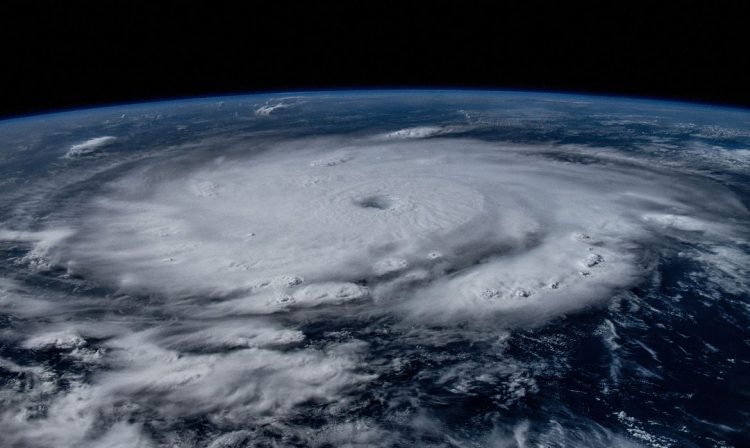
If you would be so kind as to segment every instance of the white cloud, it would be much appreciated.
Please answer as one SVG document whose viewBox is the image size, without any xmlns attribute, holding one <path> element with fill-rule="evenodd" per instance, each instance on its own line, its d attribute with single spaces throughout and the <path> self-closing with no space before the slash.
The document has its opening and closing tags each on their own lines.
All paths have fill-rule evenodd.
<svg viewBox="0 0 750 448">
<path fill-rule="evenodd" d="M 241 424 L 246 425 L 283 417 L 301 403 L 313 400 L 324 404 L 342 399 L 343 393 L 373 379 L 372 375 L 357 373 L 359 353 L 364 346 L 355 344 L 328 345 L 322 349 L 305 348 L 279 351 L 265 348 L 247 348 L 225 351 L 237 347 L 270 346 L 299 341 L 302 336 L 288 330 L 258 327 L 256 322 L 246 321 L 244 330 L 239 323 L 209 327 L 204 323 L 198 332 L 178 334 L 168 325 L 154 330 L 140 331 L 114 338 L 106 344 L 109 369 L 96 375 L 90 384 L 77 381 L 48 401 L 43 424 L 26 416 L 23 410 L 34 398 L 30 391 L 16 396 L 21 402 L 4 410 L 0 416 L 7 442 L 40 446 L 80 446 L 88 442 L 96 446 L 111 446 L 138 439 L 146 447 L 149 443 L 136 426 L 124 423 L 130 414 L 142 409 L 152 409 L 158 418 L 170 421 L 202 415 L 209 416 L 216 425 Z M 46 394 L 57 391 L 54 385 L 59 379 L 42 371 L 31 374 L 49 376 Z M 102 432 L 96 425 L 102 420 L 115 422 L 114 426 Z M 206 345 L 200 345 L 197 338 L 206 337 Z M 37 387 L 42 387 L 43 381 L 36 381 Z M 191 347 L 202 351 L 190 352 Z"/>
<path fill-rule="evenodd" d="M 446 128 L 439 126 L 420 126 L 416 127 L 406 128 L 384 134 L 384 138 L 393 138 L 397 139 L 401 138 L 406 139 L 415 139 L 433 136 L 446 132 Z"/>
<path fill-rule="evenodd" d="M 379 135 L 374 138 L 379 139 L 392 140 L 407 139 L 420 139 L 449 134 L 456 134 L 466 132 L 476 128 L 475 125 L 438 125 L 434 126 L 418 126 L 400 129 Z"/>
<path fill-rule="evenodd" d="M 9 230 L 0 228 L 0 240 L 11 241 L 30 244 L 33 247 L 24 256 L 21 261 L 27 263 L 29 267 L 38 270 L 46 270 L 51 268 L 58 260 L 51 258 L 49 253 L 52 248 L 57 246 L 67 238 L 74 234 L 73 230 L 63 228 L 39 231 L 35 232 L 31 231 L 21 231 Z"/>
<path fill-rule="evenodd" d="M 268 116 L 272 113 L 277 110 L 282 109 L 289 107 L 289 105 L 284 103 L 277 103 L 270 105 L 264 105 L 260 107 L 255 110 L 255 114 L 261 116 Z"/>
<path fill-rule="evenodd" d="M 101 148 L 114 142 L 117 138 L 113 136 L 103 136 L 90 139 L 77 144 L 71 145 L 69 149 L 64 156 L 64 158 L 75 158 L 96 152 Z"/>
<path fill-rule="evenodd" d="M 745 213 L 728 190 L 640 165 L 625 157 L 608 156 L 599 164 L 586 165 L 559 161 L 553 157 L 558 148 L 498 145 L 471 140 L 433 140 L 427 141 L 366 142 L 315 140 L 294 143 L 293 151 L 285 144 L 259 155 L 173 171 L 168 163 L 149 168 L 157 182 L 143 182 L 141 170 L 118 179 L 108 193 L 97 198 L 79 222 L 67 224 L 79 232 L 51 254 L 76 272 L 104 280 L 129 291 L 184 296 L 199 294 L 232 299 L 220 301 L 201 312 L 273 313 L 318 304 L 331 304 L 368 296 L 376 299 L 400 289 L 412 289 L 412 299 L 397 306 L 408 315 L 444 320 L 499 313 L 509 316 L 532 315 L 541 320 L 579 308 L 637 282 L 641 274 L 639 261 L 659 239 L 658 232 L 672 232 L 672 228 L 701 229 L 717 238 L 727 238 L 733 231 L 723 218 Z M 368 278 L 380 279 L 372 293 L 343 293 L 349 283 Z M 459 271 L 448 278 L 441 275 L 444 270 Z M 597 159 L 601 151 L 593 150 L 587 156 Z M 712 201 L 696 202 L 696 198 L 709 196 Z M 346 163 L 318 163 L 332 159 Z"/>
<path fill-rule="evenodd" d="M 305 102 L 305 101 L 298 97 L 285 97 L 283 98 L 279 98 L 278 102 L 273 102 L 269 101 L 259 107 L 255 109 L 255 114 L 259 116 L 268 116 L 279 110 L 286 109 Z"/>
</svg>

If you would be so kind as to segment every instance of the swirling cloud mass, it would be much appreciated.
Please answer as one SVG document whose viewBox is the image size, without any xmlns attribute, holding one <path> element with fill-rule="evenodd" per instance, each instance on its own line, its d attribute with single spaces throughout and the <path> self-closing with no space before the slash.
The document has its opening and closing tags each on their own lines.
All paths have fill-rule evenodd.
<svg viewBox="0 0 750 448">
<path fill-rule="evenodd" d="M 95 198 L 84 216 L 71 225 L 77 232 L 55 248 L 54 258 L 72 273 L 100 278 L 128 293 L 223 299 L 202 307 L 201 315 L 221 317 L 235 313 L 274 313 L 294 308 L 358 300 L 375 300 L 378 310 L 394 307 L 420 321 L 475 322 L 483 318 L 508 321 L 546 318 L 590 304 L 638 282 L 660 242 L 675 229 L 705 230 L 716 238 L 731 238 L 732 226 L 726 223 L 745 211 L 729 191 L 699 179 L 679 178 L 634 160 L 593 166 L 557 161 L 546 154 L 551 148 L 489 144 L 471 140 L 431 140 L 424 142 L 379 143 L 326 140 L 302 140 L 282 143 L 259 155 L 202 161 L 193 166 L 187 161 L 175 172 L 173 160 L 139 169 L 113 182 L 106 194 Z"/>
<path fill-rule="evenodd" d="M 563 376 L 572 362 L 563 356 L 514 354 L 514 337 L 536 338 L 580 313 L 629 313 L 615 306 L 650 306 L 632 292 L 653 285 L 669 257 L 683 257 L 698 266 L 691 271 L 715 290 L 746 296 L 748 211 L 735 188 L 693 165 L 648 154 L 590 145 L 488 139 L 469 135 L 474 125 L 425 125 L 334 135 L 220 135 L 116 161 L 71 158 L 106 143 L 110 154 L 117 151 L 114 137 L 98 137 L 68 148 L 68 166 L 83 174 L 65 188 L 84 191 L 34 225 L 20 225 L 18 212 L 6 221 L 0 239 L 18 252 L 14 266 L 57 286 L 28 282 L 5 267 L 0 290 L 0 307 L 10 320 L 3 338 L 17 352 L 29 352 L 32 359 L 0 358 L 6 379 L 0 423 L 8 446 L 387 446 L 414 443 L 453 446 L 647 445 L 668 446 L 670 440 L 650 433 L 623 414 L 610 413 L 624 430 L 615 430 L 589 416 L 574 417 L 577 427 L 551 416 L 543 423 L 519 406 L 542 390 L 551 370 Z M 617 329 L 608 317 L 595 329 L 610 350 L 606 378 L 595 387 L 605 394 L 624 380 Z M 478 396 L 472 422 L 455 423 L 439 408 L 454 397 Z M 281 119 L 293 106 L 257 108 L 254 120 Z M 39 197 L 50 197 L 53 187 L 40 187 Z"/>
</svg>

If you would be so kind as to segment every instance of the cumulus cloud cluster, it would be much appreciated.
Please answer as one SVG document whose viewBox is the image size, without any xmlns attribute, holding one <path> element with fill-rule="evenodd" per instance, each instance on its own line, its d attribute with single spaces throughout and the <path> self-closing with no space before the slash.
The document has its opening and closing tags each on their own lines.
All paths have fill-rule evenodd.
<svg viewBox="0 0 750 448">
<path fill-rule="evenodd" d="M 135 167 L 110 182 L 80 212 L 37 232 L 2 231 L 0 238 L 30 245 L 29 255 L 18 261 L 42 268 L 64 268 L 69 279 L 80 279 L 118 291 L 105 299 L 36 297 L 11 283 L 0 283 L 0 307 L 21 317 L 50 313 L 47 324 L 29 329 L 18 344 L 30 350 L 61 353 L 95 373 L 62 381 L 54 369 L 31 369 L 9 364 L 35 393 L 6 397 L 12 403 L 0 416 L 5 433 L 13 443 L 58 446 L 112 446 L 139 438 L 143 446 L 165 444 L 155 436 L 176 420 L 205 419 L 214 426 L 235 431 L 215 437 L 211 446 L 232 446 L 254 438 L 259 427 L 279 427 L 297 417 L 301 405 L 315 403 L 320 412 L 337 423 L 305 436 L 310 444 L 376 443 L 389 436 L 373 422 L 345 419 L 350 394 L 376 381 L 384 370 L 399 368 L 396 361 L 364 365 L 371 342 L 353 339 L 313 338 L 302 327 L 320 318 L 333 322 L 343 314 L 376 319 L 384 316 L 415 328 L 447 327 L 508 329 L 521 325 L 540 325 L 552 318 L 602 302 L 619 291 L 638 284 L 658 260 L 658 252 L 676 238 L 688 239 L 695 233 L 717 250 L 744 237 L 732 221 L 748 213 L 730 191 L 715 183 L 628 157 L 608 157 L 584 150 L 587 164 L 559 157 L 560 148 L 491 143 L 468 139 L 436 138 L 442 128 L 415 128 L 389 134 L 387 139 L 311 139 L 270 144 L 265 151 L 214 158 L 187 156 Z M 520 368 L 495 365 L 476 381 L 492 382 L 494 377 L 512 378 L 511 400 L 532 392 L 536 386 Z M 740 253 L 714 250 L 711 261 L 728 276 L 743 275 Z M 468 363 L 443 373 L 435 384 L 466 378 L 477 365 Z M 526 440 L 523 424 L 510 435 L 494 434 L 492 440 Z M 32 410 L 38 403 L 46 403 L 43 413 Z"/>
</svg>

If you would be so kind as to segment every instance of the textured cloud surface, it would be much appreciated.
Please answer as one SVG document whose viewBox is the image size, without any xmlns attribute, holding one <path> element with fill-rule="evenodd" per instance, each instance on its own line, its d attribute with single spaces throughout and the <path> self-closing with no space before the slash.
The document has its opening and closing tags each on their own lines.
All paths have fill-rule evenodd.
<svg viewBox="0 0 750 448">
<path fill-rule="evenodd" d="M 83 142 L 71 145 L 64 157 L 67 158 L 76 158 L 90 154 L 111 143 L 117 139 L 113 136 L 104 136 L 90 139 Z"/>
<path fill-rule="evenodd" d="M 280 144 L 256 156 L 184 163 L 177 172 L 170 161 L 132 172 L 113 182 L 106 195 L 98 196 L 74 227 L 80 229 L 54 255 L 74 273 L 99 277 L 127 292 L 183 297 L 206 296 L 226 299 L 205 308 L 208 314 L 218 310 L 252 313 L 272 313 L 300 307 L 365 299 L 379 301 L 379 307 L 404 309 L 415 320 L 435 319 L 444 322 L 499 314 L 500 319 L 522 318 L 524 314 L 545 318 L 588 305 L 638 281 L 666 231 L 732 232 L 725 220 L 745 212 L 729 192 L 707 182 L 684 178 L 625 159 L 583 165 L 554 159 L 547 148 L 489 144 L 475 140 L 432 140 L 396 143 L 314 140 Z"/>
</svg>

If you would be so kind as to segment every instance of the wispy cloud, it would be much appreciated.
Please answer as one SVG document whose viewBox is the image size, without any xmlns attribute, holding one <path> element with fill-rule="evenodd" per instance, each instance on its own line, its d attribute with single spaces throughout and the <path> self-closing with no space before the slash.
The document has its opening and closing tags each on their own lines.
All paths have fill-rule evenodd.
<svg viewBox="0 0 750 448">
<path fill-rule="evenodd" d="M 108 145 L 115 141 L 117 138 L 113 136 L 101 136 L 84 141 L 70 146 L 70 147 L 64 156 L 66 158 L 75 158 L 91 154 Z"/>
</svg>

